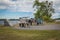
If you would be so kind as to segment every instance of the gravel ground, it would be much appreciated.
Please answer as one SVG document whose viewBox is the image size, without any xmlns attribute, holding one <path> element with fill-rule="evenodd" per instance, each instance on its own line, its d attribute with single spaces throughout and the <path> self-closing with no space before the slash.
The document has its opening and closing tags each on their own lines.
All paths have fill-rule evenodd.
<svg viewBox="0 0 60 40">
<path fill-rule="evenodd" d="M 32 26 L 25 28 L 19 27 L 15 29 L 17 29 L 28 30 L 60 30 L 60 24 L 48 24 L 46 25 L 42 25 L 36 26 Z"/>
</svg>

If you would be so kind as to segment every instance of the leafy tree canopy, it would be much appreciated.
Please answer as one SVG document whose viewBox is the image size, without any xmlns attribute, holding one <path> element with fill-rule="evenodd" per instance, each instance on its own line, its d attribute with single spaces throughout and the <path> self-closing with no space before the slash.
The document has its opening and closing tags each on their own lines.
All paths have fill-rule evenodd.
<svg viewBox="0 0 60 40">
<path fill-rule="evenodd" d="M 33 8 L 36 8 L 35 12 L 36 11 L 34 14 L 36 19 L 41 18 L 44 20 L 50 20 L 50 19 L 52 15 L 53 12 L 54 14 L 53 2 L 51 1 L 52 2 L 46 1 L 39 2 L 39 0 L 35 0 L 34 3 Z"/>
</svg>

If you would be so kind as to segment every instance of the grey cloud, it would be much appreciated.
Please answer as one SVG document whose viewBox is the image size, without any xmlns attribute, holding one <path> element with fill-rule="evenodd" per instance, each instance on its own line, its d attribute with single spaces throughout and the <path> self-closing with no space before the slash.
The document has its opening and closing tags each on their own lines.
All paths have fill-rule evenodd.
<svg viewBox="0 0 60 40">
<path fill-rule="evenodd" d="M 33 3 L 34 0 L 32 1 L 32 0 L 0 0 L 0 6 L 3 6 L 6 7 L 7 9 L 14 9 L 15 10 L 16 8 L 18 8 L 18 7 L 24 10 L 28 11 L 26 9 L 29 9 L 29 11 L 34 9 L 32 9 Z M 60 12 L 60 9 L 59 9 L 60 8 L 60 0 L 54 0 L 53 2 L 54 2 L 54 7 L 56 12 Z M 25 6 L 26 8 L 24 8 Z M 41 0 L 42 1 L 42 0 Z M 24 9 L 23 8 L 24 8 Z M 20 10 L 20 9 L 19 9 Z"/>
<path fill-rule="evenodd" d="M 59 10 L 60 6 L 60 0 L 55 0 L 54 3 L 54 7 L 56 12 L 60 12 L 60 8 Z"/>
</svg>

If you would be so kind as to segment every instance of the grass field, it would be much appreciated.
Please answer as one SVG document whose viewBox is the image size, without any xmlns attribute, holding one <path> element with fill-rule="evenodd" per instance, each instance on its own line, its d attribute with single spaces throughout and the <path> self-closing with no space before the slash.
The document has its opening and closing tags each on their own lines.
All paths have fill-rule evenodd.
<svg viewBox="0 0 60 40">
<path fill-rule="evenodd" d="M 9 27 L 0 27 L 0 40 L 60 40 L 60 30 L 21 30 L 13 29 Z"/>
</svg>

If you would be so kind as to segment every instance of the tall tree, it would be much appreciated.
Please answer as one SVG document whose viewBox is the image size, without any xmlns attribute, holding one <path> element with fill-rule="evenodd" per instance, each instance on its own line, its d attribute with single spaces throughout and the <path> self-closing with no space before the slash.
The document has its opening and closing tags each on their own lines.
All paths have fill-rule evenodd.
<svg viewBox="0 0 60 40">
<path fill-rule="evenodd" d="M 53 2 L 43 1 L 44 2 L 39 2 L 39 0 L 35 0 L 33 7 L 34 8 L 36 8 L 36 12 L 34 14 L 36 19 L 41 18 L 44 20 L 50 20 L 50 19 L 52 15 L 53 12 L 54 14 Z"/>
</svg>

